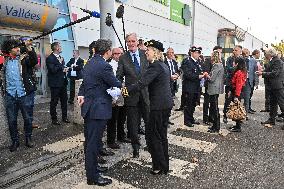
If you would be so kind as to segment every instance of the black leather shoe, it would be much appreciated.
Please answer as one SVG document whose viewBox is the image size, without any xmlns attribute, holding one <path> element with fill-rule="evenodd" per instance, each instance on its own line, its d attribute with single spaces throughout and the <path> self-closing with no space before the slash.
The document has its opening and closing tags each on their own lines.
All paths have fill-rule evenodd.
<svg viewBox="0 0 284 189">
<path fill-rule="evenodd" d="M 109 151 L 108 152 L 105 148 L 101 150 L 99 154 L 102 156 L 112 156 L 116 153 Z"/>
<path fill-rule="evenodd" d="M 267 109 L 263 109 L 265 110 L 260 110 L 260 112 L 271 112 Z"/>
<path fill-rule="evenodd" d="M 189 127 L 193 127 L 195 126 L 191 123 L 186 123 L 184 125 Z"/>
<path fill-rule="evenodd" d="M 131 140 L 127 138 L 122 139 L 118 140 L 119 142 L 126 143 L 131 143 Z"/>
<path fill-rule="evenodd" d="M 110 179 L 99 176 L 97 180 L 95 181 L 91 180 L 87 180 L 87 184 L 89 185 L 93 185 L 104 186 L 108 185 L 112 183 L 112 180 Z"/>
<path fill-rule="evenodd" d="M 106 164 L 107 162 L 102 156 L 98 156 L 97 158 L 97 162 L 100 164 Z"/>
<path fill-rule="evenodd" d="M 61 125 L 61 123 L 57 120 L 52 120 L 52 124 L 55 125 Z"/>
<path fill-rule="evenodd" d="M 18 141 L 14 141 L 16 142 L 13 142 L 11 146 L 9 148 L 10 152 L 12 152 L 16 151 L 19 146 L 19 142 Z"/>
<path fill-rule="evenodd" d="M 169 121 L 168 122 L 169 125 L 174 125 L 174 123 Z"/>
<path fill-rule="evenodd" d="M 192 124 L 199 125 L 200 125 L 200 122 L 194 120 Z"/>
<path fill-rule="evenodd" d="M 108 171 L 108 167 L 106 167 L 98 166 L 97 169 L 100 173 L 103 173 Z"/>
<path fill-rule="evenodd" d="M 113 144 L 108 144 L 108 147 L 112 149 L 120 149 L 120 148 L 119 144 L 115 143 L 111 143 Z"/>
<path fill-rule="evenodd" d="M 164 171 L 160 170 L 152 170 L 149 172 L 153 175 L 160 175 L 164 174 Z"/>
<path fill-rule="evenodd" d="M 256 112 L 256 110 L 250 109 L 248 110 L 254 113 Z"/>
<path fill-rule="evenodd" d="M 30 138 L 26 138 L 26 142 L 25 145 L 30 148 L 33 148 L 34 146 L 34 144 L 31 138 L 29 137 Z"/>
<path fill-rule="evenodd" d="M 67 119 L 63 119 L 61 120 L 65 123 L 70 123 L 70 120 L 66 118 Z"/>
<path fill-rule="evenodd" d="M 284 118 L 280 117 L 277 117 L 276 120 L 276 122 L 284 122 Z"/>
<path fill-rule="evenodd" d="M 215 129 L 210 129 L 206 132 L 213 133 L 219 133 L 219 130 Z"/>
<path fill-rule="evenodd" d="M 250 114 L 254 114 L 255 112 L 256 111 L 248 110 L 249 115 Z"/>
<path fill-rule="evenodd" d="M 263 122 L 260 123 L 264 125 L 265 124 L 275 125 L 275 121 L 273 121 L 269 119 Z"/>
<path fill-rule="evenodd" d="M 234 132 L 241 132 L 241 129 L 239 128 L 234 127 L 229 131 Z"/>
<path fill-rule="evenodd" d="M 173 110 L 176 111 L 183 111 L 183 108 L 180 107 L 180 108 Z"/>
<path fill-rule="evenodd" d="M 284 130 L 284 125 L 280 128 L 283 130 Z"/>
</svg>

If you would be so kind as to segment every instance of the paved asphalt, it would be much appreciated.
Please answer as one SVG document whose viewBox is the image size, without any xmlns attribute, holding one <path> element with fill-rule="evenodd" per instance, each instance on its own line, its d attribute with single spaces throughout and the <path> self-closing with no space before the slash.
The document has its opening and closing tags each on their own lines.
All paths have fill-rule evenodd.
<svg viewBox="0 0 284 189">
<path fill-rule="evenodd" d="M 131 148 L 129 144 L 122 144 L 122 149 L 115 151 L 115 157 L 107 157 L 110 169 L 106 175 L 113 179 L 114 183 L 110 186 L 104 188 L 141 188 L 145 189 L 184 188 L 263 188 L 284 189 L 284 133 L 281 129 L 281 122 L 272 128 L 261 127 L 260 122 L 268 119 L 268 114 L 259 112 L 264 106 L 264 90 L 260 89 L 255 92 L 253 99 L 253 108 L 258 111 L 254 115 L 249 114 L 249 120 L 244 123 L 241 133 L 228 133 L 226 128 L 232 126 L 233 122 L 222 124 L 222 134 L 208 134 L 206 126 L 197 126 L 193 129 L 187 128 L 182 125 L 183 114 L 175 111 L 172 115 L 172 121 L 176 124 L 169 129 L 169 145 L 170 163 L 172 172 L 168 175 L 153 176 L 149 173 L 151 166 L 149 154 L 143 150 L 139 159 L 131 158 Z M 84 139 L 81 134 L 83 129 L 80 125 L 67 124 L 57 127 L 51 126 L 49 118 L 48 103 L 36 105 L 35 120 L 42 128 L 34 130 L 34 139 L 36 143 L 36 149 L 27 149 L 22 144 L 17 152 L 11 153 L 5 148 L 0 149 L 0 188 L 77 188 L 101 188 L 86 185 L 82 144 Z M 197 107 L 195 116 L 202 119 L 201 107 Z M 140 136 L 144 144 L 144 136 Z"/>
</svg>

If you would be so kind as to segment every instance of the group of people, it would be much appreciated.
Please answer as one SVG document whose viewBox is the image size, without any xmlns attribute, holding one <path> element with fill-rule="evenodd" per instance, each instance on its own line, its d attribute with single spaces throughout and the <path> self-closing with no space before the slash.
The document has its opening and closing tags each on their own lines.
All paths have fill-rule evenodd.
<svg viewBox="0 0 284 189">
<path fill-rule="evenodd" d="M 79 56 L 79 51 L 74 50 L 72 59 L 66 64 L 60 54 L 62 50 L 59 41 L 51 44 L 52 53 L 47 57 L 46 62 L 48 73 L 48 82 L 51 94 L 50 113 L 52 124 L 57 125 L 61 124 L 57 118 L 56 107 L 60 98 L 62 113 L 62 121 L 66 123 L 70 122 L 67 115 L 67 76 L 70 80 L 70 91 L 69 104 L 74 103 L 75 89 L 75 80 L 84 79 L 79 90 L 77 102 L 81 107 L 81 114 L 84 119 L 85 153 L 85 166 L 88 185 L 104 186 L 112 183 L 111 179 L 105 178 L 100 174 L 108 170 L 99 164 L 106 163 L 102 156 L 114 154 L 104 148 L 102 138 L 106 127 L 108 148 L 117 149 L 121 148 L 116 141 L 131 143 L 133 151 L 133 158 L 138 158 L 141 145 L 139 134 L 145 134 L 147 150 L 152 156 L 152 167 L 151 174 L 156 175 L 169 173 L 169 162 L 167 132 L 170 123 L 169 119 L 174 102 L 174 96 L 178 89 L 177 79 L 182 78 L 182 88 L 181 107 L 175 110 L 184 110 L 184 125 L 190 127 L 200 123 L 194 117 L 195 108 L 200 102 L 200 96 L 204 86 L 203 123 L 210 125 L 208 132 L 217 134 L 220 130 L 219 95 L 225 93 L 223 122 L 227 123 L 227 114 L 229 103 L 244 100 L 244 105 L 247 113 L 254 114 L 251 104 L 251 99 L 255 88 L 258 84 L 258 77 L 261 76 L 265 78 L 266 85 L 270 102 L 270 118 L 262 124 L 275 124 L 275 119 L 277 115 L 277 106 L 284 114 L 284 86 L 283 63 L 277 56 L 277 52 L 273 49 L 267 49 L 264 54 L 268 62 L 264 71 L 259 63 L 260 51 L 255 49 L 250 56 L 250 51 L 238 45 L 234 47 L 232 55 L 226 61 L 221 57 L 222 47 L 215 46 L 210 57 L 204 60 L 201 58 L 202 48 L 193 46 L 189 49 L 188 57 L 183 60 L 179 69 L 175 56 L 173 48 L 169 47 L 164 55 L 164 44 L 155 40 L 151 40 L 144 43 L 138 40 L 136 33 L 130 33 L 125 37 L 128 49 L 125 53 L 121 48 L 112 48 L 111 40 L 101 39 L 90 43 L 90 57 L 85 66 L 83 61 Z M 16 151 L 19 145 L 19 139 L 17 125 L 17 115 L 20 108 L 23 117 L 27 147 L 33 147 L 32 136 L 33 109 L 36 86 L 33 69 L 37 62 L 36 54 L 29 41 L 20 44 L 17 40 L 8 40 L 3 43 L 2 48 L 5 58 L 1 75 L 2 87 L 12 144 L 9 151 Z M 238 120 L 234 126 L 229 129 L 233 132 L 241 132 L 242 121 Z M 141 127 L 143 118 L 145 133 Z M 127 135 L 124 126 L 127 122 Z"/>
</svg>

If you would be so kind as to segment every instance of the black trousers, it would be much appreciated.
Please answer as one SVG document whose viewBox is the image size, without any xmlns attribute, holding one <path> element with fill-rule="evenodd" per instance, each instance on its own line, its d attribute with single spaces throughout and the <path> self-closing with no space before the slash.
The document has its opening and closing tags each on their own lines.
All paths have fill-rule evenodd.
<svg viewBox="0 0 284 189">
<path fill-rule="evenodd" d="M 51 94 L 50 111 L 51 119 L 53 120 L 57 120 L 57 115 L 56 108 L 59 100 L 60 100 L 62 113 L 62 119 L 66 119 L 67 117 L 67 88 L 65 84 L 63 87 L 51 87 L 50 90 Z"/>
<path fill-rule="evenodd" d="M 205 93 L 203 94 L 204 98 L 203 109 L 203 121 L 209 122 L 207 121 L 212 121 L 211 114 L 210 110 L 209 112 L 210 95 L 207 93 L 208 87 L 205 87 Z"/>
<path fill-rule="evenodd" d="M 213 122 L 213 126 L 212 129 L 214 130 L 218 130 L 219 132 L 220 128 L 220 115 L 218 105 L 218 101 L 219 95 L 217 94 L 215 95 L 210 95 L 210 109 L 211 117 Z"/>
<path fill-rule="evenodd" d="M 148 149 L 150 153 L 152 158 L 153 170 L 159 170 L 168 171 L 169 169 L 169 163 L 168 146 L 167 131 L 170 112 L 172 110 L 168 109 L 170 110 L 151 110 L 150 113 L 150 117 L 149 124 L 146 128 L 146 133 L 147 143 Z"/>
<path fill-rule="evenodd" d="M 278 106 L 279 104 L 280 109 L 283 110 L 284 110 L 284 88 L 280 89 L 271 89 L 269 93 L 270 97 L 270 118 L 271 120 L 275 120 L 276 116 L 277 116 Z"/>
<path fill-rule="evenodd" d="M 186 100 L 186 104 L 184 108 L 184 124 L 190 124 L 194 123 L 194 118 L 193 116 L 195 109 L 196 106 L 198 101 L 199 93 L 186 93 L 186 97 L 185 95 Z"/>
<path fill-rule="evenodd" d="M 265 85 L 265 110 L 270 110 L 270 90 L 271 90 L 269 86 L 267 85 Z"/>
<path fill-rule="evenodd" d="M 99 176 L 99 172 L 97 168 L 98 166 L 97 158 L 99 154 L 99 153 L 102 149 L 103 144 L 102 141 L 103 133 L 105 129 L 107 122 L 107 120 L 101 120 L 91 119 L 87 116 L 84 121 L 84 126 L 85 146 L 85 167 L 87 179 L 90 180 L 97 181 L 97 180 Z"/>
<path fill-rule="evenodd" d="M 182 108 L 183 109 L 186 103 L 186 97 L 185 99 L 186 93 L 182 91 L 181 97 L 181 101 L 180 108 Z"/>
<path fill-rule="evenodd" d="M 124 126 L 126 119 L 126 114 L 124 106 L 116 106 L 112 108 L 112 117 L 107 123 L 107 144 L 111 144 L 115 143 L 116 135 L 118 140 L 123 140 L 125 137 Z"/>
<path fill-rule="evenodd" d="M 149 106 L 146 104 L 145 104 L 141 99 L 137 105 L 138 106 L 128 106 L 127 109 L 127 123 L 129 131 L 131 141 L 133 148 L 139 148 L 140 146 L 139 136 L 138 135 L 139 127 L 141 120 L 141 114 L 144 120 L 145 126 L 146 128 L 149 120 Z"/>
<path fill-rule="evenodd" d="M 230 104 L 233 99 L 233 97 L 231 93 L 230 95 L 232 88 L 231 90 L 231 86 L 225 86 L 225 99 L 223 111 L 224 118 L 226 118 L 226 114 L 228 110 Z"/>
<path fill-rule="evenodd" d="M 75 92 L 75 84 L 76 78 L 74 77 L 70 77 L 70 93 L 69 102 L 74 102 Z"/>
</svg>

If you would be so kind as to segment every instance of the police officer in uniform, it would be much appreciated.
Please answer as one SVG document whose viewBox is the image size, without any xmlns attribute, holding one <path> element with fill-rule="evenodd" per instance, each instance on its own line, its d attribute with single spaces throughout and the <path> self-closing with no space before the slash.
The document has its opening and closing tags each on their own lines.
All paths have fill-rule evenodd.
<svg viewBox="0 0 284 189">
<path fill-rule="evenodd" d="M 192 55 L 185 60 L 184 60 L 181 68 L 183 71 L 183 83 L 185 92 L 186 104 L 184 110 L 184 125 L 188 126 L 189 127 L 193 127 L 193 124 L 200 124 L 193 118 L 193 114 L 195 110 L 195 108 L 197 104 L 200 91 L 200 82 L 201 80 L 206 74 L 202 72 L 202 69 L 198 61 L 202 48 L 193 46 L 190 50 L 190 55 Z"/>
<path fill-rule="evenodd" d="M 163 44 L 155 40 L 151 40 L 145 43 L 147 47 L 146 55 L 149 63 L 149 66 L 146 71 L 138 82 L 127 87 L 129 92 L 129 96 L 142 89 L 148 86 L 149 95 L 150 103 L 150 114 L 149 125 L 145 125 L 146 133 L 146 142 L 150 153 L 152 158 L 153 168 L 154 169 L 150 172 L 154 175 L 161 174 L 167 174 L 169 170 L 168 142 L 167 137 L 167 131 L 169 118 L 171 109 L 173 106 L 173 101 L 172 97 L 170 84 L 171 80 L 171 75 L 168 67 L 163 61 Z"/>
</svg>

